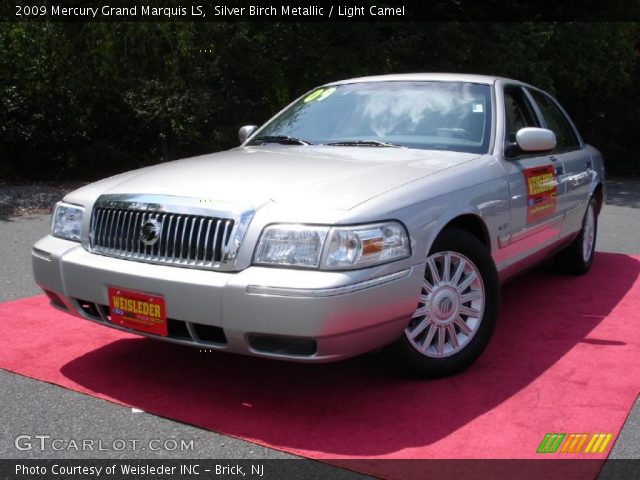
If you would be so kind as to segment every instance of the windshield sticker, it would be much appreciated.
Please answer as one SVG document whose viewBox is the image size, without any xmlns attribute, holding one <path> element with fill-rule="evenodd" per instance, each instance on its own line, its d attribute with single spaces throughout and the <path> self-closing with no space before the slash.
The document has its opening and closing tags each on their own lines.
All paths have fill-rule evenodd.
<svg viewBox="0 0 640 480">
<path fill-rule="evenodd" d="M 336 91 L 336 87 L 332 87 L 328 89 L 323 91 L 321 95 L 317 98 L 317 101 L 322 101 L 324 100 Z"/>
<path fill-rule="evenodd" d="M 304 98 L 304 102 L 307 103 L 314 101 L 323 101 L 331 95 L 336 91 L 336 87 L 331 87 L 327 89 L 321 88 L 316 90 Z"/>
<path fill-rule="evenodd" d="M 473 104 L 472 108 L 472 112 L 475 113 L 483 113 L 484 110 L 483 105 L 484 104 Z"/>
<path fill-rule="evenodd" d="M 316 90 L 303 99 L 305 103 L 308 103 L 316 99 L 321 95 L 322 95 L 325 90 L 322 88 L 317 90 Z"/>
<path fill-rule="evenodd" d="M 530 224 L 552 215 L 556 212 L 557 202 L 557 194 L 556 190 L 557 182 L 552 164 L 544 166 L 525 169 L 523 172 L 527 191 L 527 224 Z"/>
</svg>

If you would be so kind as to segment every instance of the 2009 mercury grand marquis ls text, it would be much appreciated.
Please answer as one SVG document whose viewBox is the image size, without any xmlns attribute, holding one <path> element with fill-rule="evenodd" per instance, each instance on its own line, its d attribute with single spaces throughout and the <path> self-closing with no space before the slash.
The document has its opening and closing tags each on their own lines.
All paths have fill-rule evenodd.
<svg viewBox="0 0 640 480">
<path fill-rule="evenodd" d="M 604 201 L 604 168 L 601 153 L 584 142 L 563 108 L 549 94 L 522 82 L 496 77 L 454 74 L 405 74 L 354 79 L 325 85 L 305 94 L 261 127 L 247 126 L 240 128 L 241 146 L 233 150 L 151 166 L 111 177 L 71 192 L 55 208 L 51 234 L 34 245 L 32 254 L 35 279 L 57 308 L 103 325 L 177 343 L 258 356 L 305 362 L 334 361 L 386 346 L 401 366 L 422 376 L 446 376 L 470 366 L 488 343 L 497 317 L 500 283 L 552 255 L 561 270 L 584 274 L 592 264 L 599 211 Z"/>
</svg>

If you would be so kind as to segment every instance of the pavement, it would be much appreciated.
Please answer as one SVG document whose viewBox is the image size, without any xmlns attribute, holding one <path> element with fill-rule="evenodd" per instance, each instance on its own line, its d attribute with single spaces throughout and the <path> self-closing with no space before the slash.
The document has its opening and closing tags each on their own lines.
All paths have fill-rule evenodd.
<svg viewBox="0 0 640 480">
<path fill-rule="evenodd" d="M 297 458 L 292 455 L 121 406 L 0 370 L 0 458 L 225 458 L 242 459 Z M 41 214 L 15 217 L 0 217 L 0 303 L 42 293 L 33 282 L 30 255 L 31 245 L 50 231 L 50 215 Z M 596 248 L 600 251 L 640 254 L 640 179 L 613 179 L 607 182 L 608 199 L 599 219 L 599 228 Z M 150 440 L 182 439 L 191 449 L 132 450 L 128 448 L 121 451 L 54 451 L 50 449 L 41 450 L 34 439 L 32 450 L 18 450 L 14 443 L 18 435 L 49 435 L 53 438 L 96 439 L 108 444 L 118 439 L 136 439 L 139 446 L 147 445 Z M 610 454 L 611 459 L 640 459 L 640 402 L 637 399 Z M 367 478 L 334 467 L 318 465 L 337 478 Z"/>
</svg>

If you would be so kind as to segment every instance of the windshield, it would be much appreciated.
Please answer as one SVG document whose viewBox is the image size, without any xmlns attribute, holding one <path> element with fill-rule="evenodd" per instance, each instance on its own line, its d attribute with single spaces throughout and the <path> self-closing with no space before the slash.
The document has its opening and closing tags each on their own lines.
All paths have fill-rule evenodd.
<svg viewBox="0 0 640 480">
<path fill-rule="evenodd" d="M 489 86 L 471 83 L 426 81 L 406 82 L 389 81 L 357 83 L 318 88 L 300 99 L 261 129 L 248 145 L 256 145 L 270 143 L 339 145 L 346 146 L 401 146 L 413 148 L 483 153 L 488 152 L 491 133 L 491 95 Z"/>
</svg>

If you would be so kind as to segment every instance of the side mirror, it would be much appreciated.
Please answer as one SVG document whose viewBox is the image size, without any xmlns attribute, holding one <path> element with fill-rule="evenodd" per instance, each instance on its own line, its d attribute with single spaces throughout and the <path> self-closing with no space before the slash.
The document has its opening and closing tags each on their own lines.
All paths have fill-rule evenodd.
<svg viewBox="0 0 640 480">
<path fill-rule="evenodd" d="M 529 127 L 519 129 L 516 135 L 516 142 L 506 146 L 505 151 L 505 156 L 510 157 L 514 157 L 522 153 L 547 152 L 553 150 L 556 145 L 556 135 L 550 130 L 541 128 Z"/>
<path fill-rule="evenodd" d="M 255 125 L 245 125 L 240 128 L 238 134 L 239 139 L 241 144 L 242 144 L 256 131 L 258 127 Z"/>
</svg>

